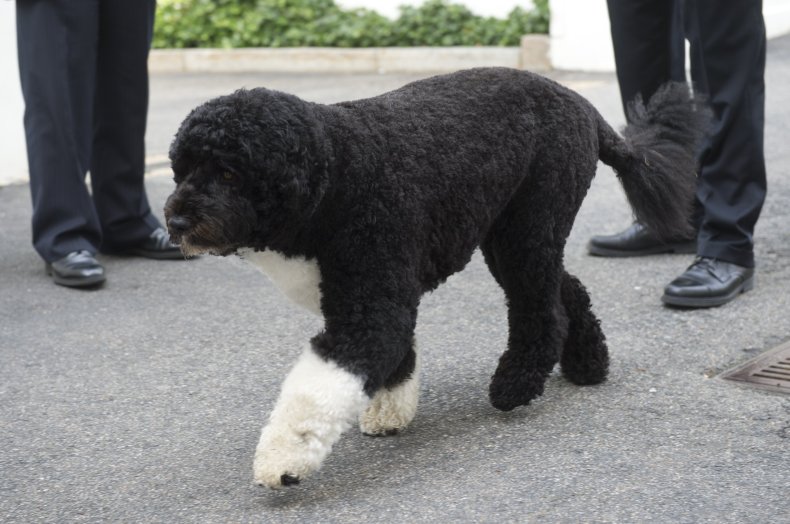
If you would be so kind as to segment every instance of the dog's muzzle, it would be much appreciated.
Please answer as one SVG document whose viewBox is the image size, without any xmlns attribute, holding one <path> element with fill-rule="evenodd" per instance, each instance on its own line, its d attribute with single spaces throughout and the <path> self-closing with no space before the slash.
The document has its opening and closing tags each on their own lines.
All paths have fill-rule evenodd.
<svg viewBox="0 0 790 524">
<path fill-rule="evenodd" d="M 180 244 L 182 237 L 191 229 L 191 224 L 189 220 L 181 216 L 175 215 L 168 218 L 167 223 L 168 230 L 171 238 L 171 241 L 176 244 Z"/>
</svg>

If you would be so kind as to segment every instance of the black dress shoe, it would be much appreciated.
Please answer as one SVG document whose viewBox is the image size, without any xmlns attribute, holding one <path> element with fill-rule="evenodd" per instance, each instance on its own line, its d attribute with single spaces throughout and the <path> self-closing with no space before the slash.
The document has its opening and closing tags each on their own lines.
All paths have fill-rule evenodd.
<svg viewBox="0 0 790 524">
<path fill-rule="evenodd" d="M 136 246 L 133 246 L 125 250 L 122 254 L 131 255 L 154 259 L 168 259 L 172 260 L 181 259 L 186 259 L 179 247 L 173 244 L 167 231 L 162 226 L 153 231 L 149 237 L 142 243 Z"/>
<path fill-rule="evenodd" d="M 666 304 L 672 306 L 699 308 L 720 306 L 736 298 L 739 294 L 754 289 L 754 269 L 740 266 L 713 258 L 707 257 L 700 257 L 681 275 L 666 286 L 662 301 Z"/>
<path fill-rule="evenodd" d="M 593 236 L 588 244 L 588 252 L 592 255 L 608 257 L 626 257 L 668 253 L 677 253 L 692 254 L 696 252 L 696 239 L 678 239 L 667 242 L 663 242 L 642 224 L 636 222 L 620 233 L 609 235 Z"/>
<path fill-rule="evenodd" d="M 51 263 L 46 264 L 46 270 L 48 275 L 52 276 L 55 283 L 63 286 L 72 287 L 94 287 L 103 283 L 106 279 L 104 267 L 98 263 L 93 254 L 87 251 L 83 250 L 70 253 L 65 257 Z"/>
</svg>

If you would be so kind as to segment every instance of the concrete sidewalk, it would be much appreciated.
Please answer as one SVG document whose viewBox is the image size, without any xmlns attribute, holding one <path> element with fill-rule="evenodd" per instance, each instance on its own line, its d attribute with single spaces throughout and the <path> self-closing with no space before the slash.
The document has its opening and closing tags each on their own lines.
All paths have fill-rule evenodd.
<svg viewBox="0 0 790 524">
<path fill-rule="evenodd" d="M 487 404 L 487 383 L 506 342 L 504 299 L 478 255 L 463 272 L 423 300 L 417 335 L 424 355 L 421 406 L 412 427 L 398 437 L 371 439 L 352 431 L 344 436 L 320 473 L 292 489 L 274 493 L 252 485 L 251 463 L 260 428 L 279 391 L 280 382 L 309 337 L 321 328 L 316 320 L 284 299 L 257 271 L 231 259 L 207 257 L 185 263 L 102 257 L 110 280 L 101 291 L 81 292 L 53 286 L 29 243 L 29 196 L 26 184 L 0 188 L 0 522 L 717 522 L 782 522 L 790 516 L 790 397 L 735 386 L 716 378 L 720 372 L 790 338 L 790 154 L 786 146 L 790 128 L 790 37 L 769 42 L 766 148 L 771 188 L 757 232 L 758 283 L 756 289 L 723 308 L 681 312 L 660 306 L 661 288 L 691 262 L 691 256 L 664 256 L 619 260 L 586 257 L 584 244 L 591 234 L 619 230 L 631 218 L 615 176 L 602 166 L 578 218 L 566 251 L 567 267 L 587 285 L 611 347 L 612 367 L 608 383 L 580 389 L 553 375 L 544 396 L 528 407 L 501 414 Z M 166 150 L 179 122 L 198 102 L 243 86 L 265 85 L 321 102 L 363 97 L 399 86 L 414 77 L 369 75 L 177 75 L 154 76 L 148 140 L 152 172 L 162 174 Z M 585 94 L 614 125 L 623 121 L 613 75 L 564 75 L 557 78 Z M 147 185 L 157 211 L 173 187 L 168 176 L 150 176 Z"/>
</svg>

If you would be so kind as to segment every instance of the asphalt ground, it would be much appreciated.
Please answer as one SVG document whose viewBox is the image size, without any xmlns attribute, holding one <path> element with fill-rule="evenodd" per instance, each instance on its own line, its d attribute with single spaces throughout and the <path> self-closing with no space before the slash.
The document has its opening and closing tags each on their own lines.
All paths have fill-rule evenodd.
<svg viewBox="0 0 790 524">
<path fill-rule="evenodd" d="M 28 186 L 0 186 L 0 522 L 57 522 L 790 522 L 790 397 L 738 386 L 717 378 L 722 371 L 790 339 L 790 109 L 790 37 L 768 43 L 766 150 L 770 188 L 756 235 L 757 287 L 732 303 L 716 309 L 681 311 L 661 307 L 661 288 L 693 260 L 689 255 L 652 256 L 632 260 L 587 257 L 584 245 L 591 234 L 619 231 L 632 218 L 612 171 L 602 166 L 578 217 L 566 251 L 566 266 L 587 285 L 611 348 L 611 378 L 600 386 L 578 388 L 554 373 L 542 398 L 510 413 L 497 412 L 487 402 L 487 384 L 507 340 L 503 296 L 477 254 L 467 268 L 422 301 L 417 333 L 424 358 L 420 409 L 412 425 L 398 437 L 368 438 L 352 430 L 344 436 L 320 472 L 297 487 L 275 492 L 252 485 L 252 457 L 260 429 L 277 396 L 280 383 L 308 338 L 320 330 L 320 322 L 282 297 L 258 271 L 230 258 L 206 257 L 185 263 L 101 256 L 109 282 L 99 291 L 76 291 L 52 285 L 30 243 Z M 365 97 L 394 88 L 416 77 L 335 75 L 247 75 L 165 75 L 153 76 L 148 141 L 151 169 L 147 182 L 150 199 L 158 214 L 173 185 L 162 160 L 178 124 L 193 106 L 239 87 L 268 86 L 321 102 Z M 614 75 L 553 74 L 589 98 L 614 125 L 623 123 Z"/>
</svg>

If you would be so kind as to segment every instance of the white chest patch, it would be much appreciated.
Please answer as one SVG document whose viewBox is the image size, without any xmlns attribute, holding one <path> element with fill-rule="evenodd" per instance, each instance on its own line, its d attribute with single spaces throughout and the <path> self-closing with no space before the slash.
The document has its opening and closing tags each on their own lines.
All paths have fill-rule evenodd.
<svg viewBox="0 0 790 524">
<path fill-rule="evenodd" d="M 287 258 L 279 253 L 268 250 L 256 252 L 252 250 L 242 250 L 238 253 L 241 258 L 257 267 L 266 274 L 275 286 L 292 301 L 317 315 L 322 316 L 320 305 L 321 297 L 319 285 L 321 281 L 320 269 L 316 260 L 308 260 L 301 257 Z"/>
</svg>

